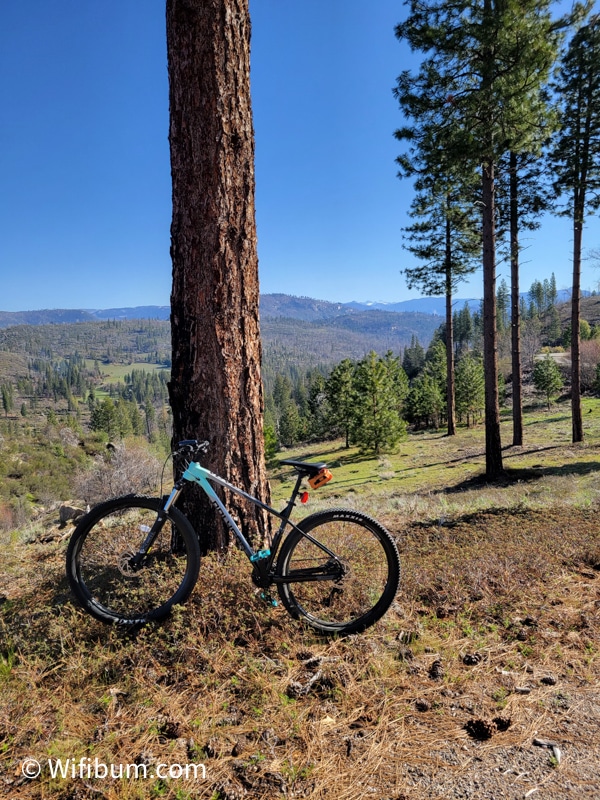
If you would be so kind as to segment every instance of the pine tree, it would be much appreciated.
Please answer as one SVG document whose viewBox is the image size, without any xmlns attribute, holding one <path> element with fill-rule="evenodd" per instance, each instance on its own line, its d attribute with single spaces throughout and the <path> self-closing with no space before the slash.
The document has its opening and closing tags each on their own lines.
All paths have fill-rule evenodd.
<svg viewBox="0 0 600 800">
<path fill-rule="evenodd" d="M 534 385 L 537 391 L 546 397 L 548 411 L 551 405 L 551 398 L 556 395 L 563 385 L 563 380 L 556 362 L 552 358 L 548 352 L 544 359 L 537 360 L 535 364 L 532 377 Z"/>
<path fill-rule="evenodd" d="M 411 380 L 419 374 L 423 367 L 425 362 L 425 351 L 423 347 L 420 343 L 417 337 L 413 334 L 411 338 L 410 346 L 405 346 L 403 355 L 402 366 L 409 380 Z"/>
<path fill-rule="evenodd" d="M 440 389 L 439 383 L 431 372 L 426 370 L 417 377 L 411 386 L 406 405 L 407 418 L 417 427 L 433 427 L 437 429 L 440 424 L 440 419 L 444 405 L 443 393 Z"/>
<path fill-rule="evenodd" d="M 309 438 L 314 438 L 321 439 L 330 434 L 331 422 L 331 410 L 326 392 L 326 377 L 320 372 L 316 372 L 308 375 L 307 416 L 308 434 Z"/>
<path fill-rule="evenodd" d="M 349 448 L 351 433 L 356 424 L 357 403 L 356 390 L 354 381 L 355 377 L 356 365 L 349 359 L 344 359 L 332 369 L 331 373 L 325 385 L 325 391 L 331 411 L 331 416 L 334 428 L 340 431 L 345 439 L 345 447 Z"/>
<path fill-rule="evenodd" d="M 444 401 L 441 408 L 445 413 L 447 410 L 445 399 L 446 395 L 445 391 L 446 387 L 447 363 L 447 349 L 444 340 L 434 336 L 427 351 L 424 372 L 432 378 L 439 388 L 440 394 Z"/>
<path fill-rule="evenodd" d="M 555 57 L 557 42 L 549 12 L 551 0 L 456 0 L 450 4 L 442 0 L 409 0 L 410 14 L 406 21 L 397 27 L 397 35 L 407 40 L 413 50 L 421 50 L 425 56 L 418 75 L 405 74 L 408 95 L 404 107 L 413 118 L 429 115 L 431 131 L 436 123 L 445 156 L 462 176 L 480 164 L 484 282 L 483 344 L 486 382 L 486 475 L 492 479 L 502 472 L 498 386 L 496 312 L 496 232 L 495 183 L 497 166 L 504 152 L 525 150 L 545 117 L 546 107 L 540 90 L 546 81 Z"/>
<path fill-rule="evenodd" d="M 205 463 L 212 470 L 266 502 L 269 498 L 264 452 L 258 276 L 254 192 L 254 138 L 250 97 L 250 21 L 247 0 L 166 0 L 170 120 L 169 133 L 173 203 L 171 250 L 173 265 L 173 285 L 171 297 L 172 372 L 169 386 L 174 440 L 190 438 L 208 439 L 211 445 Z M 200 493 L 189 492 L 181 501 L 190 519 L 200 522 L 203 549 L 225 548 L 228 530 L 210 502 Z M 226 505 L 242 522 L 249 538 L 259 542 L 269 522 L 262 510 L 239 497 L 226 492 Z"/>
<path fill-rule="evenodd" d="M 533 314 L 539 317 L 543 313 L 544 305 L 544 294 L 542 282 L 536 279 L 532 283 L 528 295 L 531 309 L 533 310 Z"/>
<path fill-rule="evenodd" d="M 550 189 L 546 176 L 546 160 L 541 158 L 539 152 L 534 151 L 548 136 L 555 118 L 549 115 L 546 126 L 541 126 L 534 140 L 524 151 L 518 153 L 512 150 L 501 159 L 500 166 L 498 201 L 499 216 L 503 220 L 504 234 L 508 233 L 508 254 L 510 262 L 511 276 L 510 304 L 511 334 L 512 394 L 513 446 L 521 446 L 523 441 L 522 375 L 521 354 L 521 308 L 519 267 L 522 229 L 533 230 L 539 227 L 539 216 L 551 206 Z"/>
<path fill-rule="evenodd" d="M 561 126 L 555 140 L 552 156 L 556 173 L 555 189 L 557 194 L 568 197 L 568 210 L 573 226 L 573 274 L 571 330 L 579 332 L 581 263 L 583 229 L 586 216 L 600 207 L 600 15 L 594 15 L 573 37 L 563 58 L 556 88 L 559 96 Z M 581 406 L 581 381 L 580 344 L 578 336 L 572 336 L 571 347 L 572 379 L 572 442 L 583 442 L 583 426 Z"/>
<path fill-rule="evenodd" d="M 468 303 L 465 303 L 464 307 L 459 311 L 454 313 L 454 333 L 456 354 L 460 354 L 464 350 L 468 350 L 470 345 L 473 334 L 473 322 Z"/>
<path fill-rule="evenodd" d="M 386 369 L 388 377 L 393 389 L 394 407 L 400 416 L 402 416 L 404 403 L 409 391 L 409 381 L 405 371 L 400 363 L 400 358 L 394 355 L 392 351 L 388 350 L 383 359 Z"/>
<path fill-rule="evenodd" d="M 279 420 L 279 440 L 282 445 L 287 446 L 293 446 L 299 439 L 299 435 L 301 423 L 298 407 L 292 398 L 288 398 L 284 403 Z"/>
<path fill-rule="evenodd" d="M 545 328 L 545 335 L 550 345 L 554 345 L 560 340 L 562 333 L 561 322 L 559 314 L 555 306 L 553 304 L 549 310 Z"/>
<path fill-rule="evenodd" d="M 14 403 L 14 391 L 12 383 L 7 382 L 2 384 L 1 388 L 2 404 L 3 409 L 6 417 L 13 411 Z"/>
<path fill-rule="evenodd" d="M 509 317 L 510 293 L 506 280 L 502 279 L 498 286 L 496 297 L 497 330 L 500 335 L 508 329 Z"/>
<path fill-rule="evenodd" d="M 549 303 L 549 307 L 552 308 L 555 306 L 558 298 L 558 294 L 555 275 L 553 271 L 549 283 L 549 292 L 548 297 Z"/>
<path fill-rule="evenodd" d="M 454 363 L 453 296 L 458 284 L 476 269 L 481 242 L 478 215 L 474 201 L 474 172 L 470 169 L 461 171 L 445 158 L 446 138 L 441 132 L 432 108 L 425 105 L 415 106 L 411 76 L 406 72 L 399 76 L 394 93 L 403 112 L 414 121 L 412 126 L 399 129 L 395 134 L 396 138 L 407 143 L 408 151 L 397 158 L 399 178 L 414 177 L 417 194 L 412 204 L 410 215 L 415 221 L 404 229 L 404 247 L 416 257 L 419 263 L 403 270 L 409 288 L 417 288 L 426 295 L 444 295 L 446 302 L 446 330 L 445 334 L 447 371 L 445 392 L 446 396 L 448 435 L 455 435 L 454 394 Z M 397 36 L 402 36 L 398 27 Z"/>
<path fill-rule="evenodd" d="M 372 351 L 356 365 L 355 386 L 357 400 L 354 437 L 363 450 L 378 454 L 384 449 L 392 449 L 405 433 L 406 427 L 397 410 L 397 385 L 386 361 Z"/>
<path fill-rule="evenodd" d="M 481 360 L 468 353 L 458 361 L 456 369 L 456 392 L 457 412 L 461 421 L 466 418 L 468 428 L 483 411 L 485 406 L 484 371 Z"/>
</svg>

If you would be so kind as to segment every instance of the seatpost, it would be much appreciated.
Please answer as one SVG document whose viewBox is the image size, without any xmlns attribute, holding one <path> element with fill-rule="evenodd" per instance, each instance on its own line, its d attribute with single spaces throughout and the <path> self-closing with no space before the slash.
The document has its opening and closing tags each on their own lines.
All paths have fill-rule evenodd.
<svg viewBox="0 0 600 800">
<path fill-rule="evenodd" d="M 282 512 L 281 516 L 286 520 L 289 518 L 295 505 L 295 501 L 298 495 L 303 477 L 304 476 L 298 472 L 296 482 L 291 496 L 286 507 Z"/>
</svg>

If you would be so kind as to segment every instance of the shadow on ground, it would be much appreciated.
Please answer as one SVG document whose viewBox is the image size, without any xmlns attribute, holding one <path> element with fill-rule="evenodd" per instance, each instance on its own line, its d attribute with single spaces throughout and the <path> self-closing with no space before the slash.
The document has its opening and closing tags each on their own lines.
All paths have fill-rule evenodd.
<svg viewBox="0 0 600 800">
<path fill-rule="evenodd" d="M 506 468 L 499 477 L 493 480 L 488 480 L 484 474 L 474 476 L 449 487 L 439 490 L 438 493 L 451 494 L 479 488 L 486 486 L 507 487 L 519 483 L 533 482 L 549 476 L 569 476 L 573 475 L 580 476 L 588 475 L 595 472 L 600 472 L 600 462 L 594 461 L 580 461 L 559 465 L 542 467 L 522 468 Z"/>
</svg>

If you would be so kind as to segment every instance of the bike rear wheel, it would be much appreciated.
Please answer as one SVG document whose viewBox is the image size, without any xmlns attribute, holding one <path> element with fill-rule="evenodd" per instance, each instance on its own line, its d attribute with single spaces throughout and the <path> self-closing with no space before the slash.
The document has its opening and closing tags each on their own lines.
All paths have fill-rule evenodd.
<svg viewBox="0 0 600 800">
<path fill-rule="evenodd" d="M 361 632 L 381 618 L 393 601 L 398 588 L 400 576 L 400 561 L 396 545 L 390 535 L 382 525 L 370 517 L 354 510 L 332 509 L 311 515 L 298 524 L 298 528 L 325 546 L 334 554 L 334 558 L 297 530 L 292 530 L 283 543 L 277 561 L 277 586 L 283 604 L 294 618 L 303 619 L 313 628 L 325 634 L 347 634 Z"/>
<path fill-rule="evenodd" d="M 181 512 L 173 508 L 166 515 L 161 510 L 162 502 L 156 498 L 131 495 L 112 499 L 95 507 L 81 519 L 71 538 L 67 552 L 67 575 L 73 592 L 85 610 L 104 623 L 141 624 L 166 617 L 174 605 L 184 602 L 189 596 L 197 580 L 200 563 L 200 553 L 198 539 L 190 523 Z M 137 566 L 133 559 L 158 517 L 160 511 L 165 520 L 148 552 Z"/>
</svg>

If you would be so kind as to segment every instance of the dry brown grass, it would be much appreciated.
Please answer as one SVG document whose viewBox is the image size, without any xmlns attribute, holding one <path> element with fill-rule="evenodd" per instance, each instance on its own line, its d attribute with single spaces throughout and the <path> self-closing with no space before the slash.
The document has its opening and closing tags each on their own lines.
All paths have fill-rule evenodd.
<svg viewBox="0 0 600 800">
<path fill-rule="evenodd" d="M 599 719 L 600 549 L 596 509 L 494 509 L 440 518 L 386 520 L 398 540 L 403 561 L 402 586 L 395 605 L 384 621 L 362 635 L 339 640 L 322 640 L 255 596 L 244 558 L 235 550 L 226 560 L 206 559 L 192 600 L 165 623 L 128 634 L 92 621 L 71 603 L 64 577 L 64 533 L 46 526 L 43 542 L 3 542 L 8 556 L 0 569 L 0 684 L 0 796 L 37 799 L 132 798 L 347 798 L 521 798 L 535 788 L 543 798 L 596 797 L 600 789 L 597 735 Z M 110 764 L 204 764 L 206 779 L 123 779 L 51 778 L 45 765 L 41 777 L 29 782 L 20 772 L 26 757 L 97 759 Z M 537 737 L 558 745 L 560 764 L 553 750 L 532 744 Z"/>
</svg>

